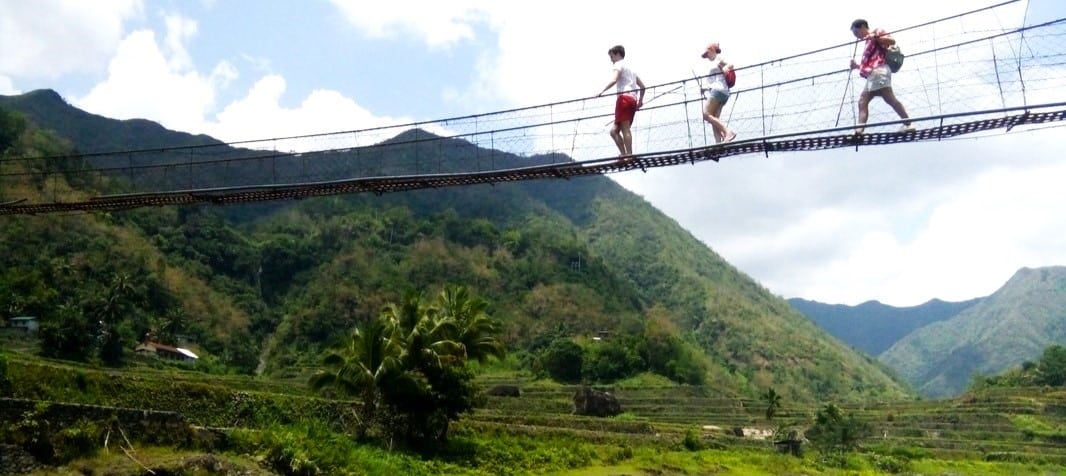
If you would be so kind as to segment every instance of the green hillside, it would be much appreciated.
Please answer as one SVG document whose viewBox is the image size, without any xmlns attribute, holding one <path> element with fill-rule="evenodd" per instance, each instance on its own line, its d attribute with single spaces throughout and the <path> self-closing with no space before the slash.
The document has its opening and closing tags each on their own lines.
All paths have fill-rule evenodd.
<svg viewBox="0 0 1066 476">
<path fill-rule="evenodd" d="M 978 304 L 951 319 L 931 324 L 910 334 L 881 355 L 881 361 L 895 369 L 924 395 L 937 397 L 957 395 L 967 387 L 975 374 L 992 375 L 1037 358 L 1049 345 L 1066 343 L 1066 267 L 1048 267 L 1034 269 L 1022 268 L 1001 288 Z"/>
<path fill-rule="evenodd" d="M 791 401 L 889 399 L 908 396 L 908 391 L 883 366 L 834 339 L 728 263 L 651 205 L 603 176 L 580 179 L 446 189 L 380 196 L 345 196 L 286 203 L 218 208 L 145 209 L 104 215 L 5 217 L 0 242 L 11 252 L 0 258 L 0 308 L 5 316 L 32 313 L 56 330 L 61 322 L 105 322 L 107 333 L 128 347 L 146 331 L 187 335 L 215 371 L 265 372 L 278 375 L 303 375 L 318 363 L 319 353 L 411 289 L 434 293 L 446 284 L 460 284 L 492 303 L 490 314 L 504 323 L 511 371 L 537 372 L 539 356 L 556 340 L 574 341 L 587 350 L 586 378 L 607 379 L 635 371 L 652 371 L 682 382 L 704 381 L 726 395 L 751 396 L 772 387 Z M 57 105 L 57 95 L 38 92 L 0 100 L 0 106 L 25 112 L 40 127 L 66 139 L 77 151 L 182 145 L 212 140 L 145 126 L 145 121 L 115 121 Z M 390 160 L 439 154 L 441 167 L 460 162 L 473 146 L 439 148 L 418 142 L 380 159 L 386 172 Z M 30 125 L 4 156 L 52 155 L 65 148 Z M 80 185 L 74 175 L 66 188 L 48 183 L 48 193 L 63 189 L 74 195 L 124 187 L 118 177 Z M 7 182 L 1 201 L 40 194 L 43 186 Z M 500 164 L 526 164 L 547 158 L 523 158 L 496 151 L 483 151 Z M 50 153 L 31 148 L 30 138 L 54 145 Z M 63 263 L 85 263 L 69 275 Z M 23 161 L 6 161 L 4 168 L 22 167 Z M 608 338 L 598 344 L 589 337 L 599 334 Z M 122 282 L 137 282 L 131 291 Z"/>
</svg>

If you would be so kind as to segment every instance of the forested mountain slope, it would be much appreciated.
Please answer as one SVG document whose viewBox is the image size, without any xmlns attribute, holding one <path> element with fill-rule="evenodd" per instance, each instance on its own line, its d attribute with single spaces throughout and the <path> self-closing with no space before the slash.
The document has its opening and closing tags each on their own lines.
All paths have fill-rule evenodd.
<svg viewBox="0 0 1066 476">
<path fill-rule="evenodd" d="M 917 330 L 895 344 L 879 357 L 884 363 L 897 370 L 925 395 L 936 397 L 953 396 L 966 389 L 975 374 L 992 375 L 1028 361 L 1035 361 L 1048 346 L 1066 343 L 1066 267 L 1022 268 L 1001 288 L 978 304 L 948 320 L 934 323 Z"/>
<path fill-rule="evenodd" d="M 353 327 L 375 316 L 386 302 L 399 300 L 407 289 L 433 293 L 446 283 L 463 285 L 492 303 L 491 314 L 505 324 L 505 337 L 520 366 L 535 366 L 538 353 L 559 339 L 575 340 L 589 349 L 593 375 L 613 375 L 609 364 L 648 368 L 686 382 L 696 368 L 701 380 L 725 393 L 753 395 L 770 387 L 795 400 L 886 398 L 907 396 L 906 386 L 894 380 L 882 365 L 834 339 L 724 260 L 661 212 L 604 176 L 565 181 L 543 181 L 433 190 L 378 196 L 343 196 L 266 205 L 142 210 L 80 217 L 77 226 L 61 216 L 2 218 L 27 224 L 19 234 L 6 234 L 5 242 L 29 242 L 37 227 L 60 226 L 75 242 L 87 233 L 83 227 L 106 226 L 146 248 L 145 258 L 109 259 L 131 273 L 184 274 L 207 285 L 202 294 L 216 297 L 240 312 L 224 320 L 212 313 L 191 315 L 184 309 L 195 304 L 181 300 L 160 302 L 142 310 L 146 320 L 176 313 L 199 340 L 207 355 L 241 370 L 296 374 L 317 363 L 318 351 L 345 338 Z M 57 105 L 58 95 L 37 92 L 14 98 L 0 97 L 0 107 L 26 112 L 36 124 L 67 139 L 78 151 L 199 143 L 213 139 L 161 130 L 142 121 L 115 121 Z M 3 258 L 9 276 L 20 276 L 53 261 L 69 261 L 79 250 L 50 248 L 19 261 Z M 416 142 L 379 160 L 384 164 L 398 156 L 442 154 L 441 149 Z M 79 287 L 82 280 L 64 284 L 55 275 L 43 276 L 31 286 L 59 294 L 61 287 Z M 491 152 L 498 164 L 524 165 L 559 157 L 519 157 L 497 151 Z M 64 299 L 52 299 L 33 309 L 47 321 L 57 322 Z M 175 279 L 159 285 L 166 296 L 195 294 L 195 286 Z M 440 164 L 460 163 L 473 146 L 446 148 Z M 116 239 L 99 245 L 108 253 L 127 257 L 134 247 Z M 22 295 L 11 284 L 0 281 L 0 297 Z M 608 336 L 605 344 L 595 344 L 588 337 L 599 332 Z M 23 148 L 5 151 L 8 157 L 33 153 Z M 121 186 L 116 181 L 84 187 Z M 146 326 L 124 333 L 131 339 Z M 101 136 L 122 137 L 120 145 Z M 248 362 L 251 350 L 261 361 Z"/>
</svg>

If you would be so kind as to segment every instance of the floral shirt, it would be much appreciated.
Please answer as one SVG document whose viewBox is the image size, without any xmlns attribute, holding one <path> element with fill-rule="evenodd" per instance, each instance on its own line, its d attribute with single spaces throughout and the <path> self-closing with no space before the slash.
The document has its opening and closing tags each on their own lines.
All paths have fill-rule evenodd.
<svg viewBox="0 0 1066 476">
<path fill-rule="evenodd" d="M 866 44 L 860 64 L 859 73 L 861 77 L 866 78 L 875 69 L 885 64 L 885 49 L 878 44 L 877 38 L 887 35 L 886 31 L 882 29 L 875 29 L 872 33 L 872 37 L 866 40 Z"/>
</svg>

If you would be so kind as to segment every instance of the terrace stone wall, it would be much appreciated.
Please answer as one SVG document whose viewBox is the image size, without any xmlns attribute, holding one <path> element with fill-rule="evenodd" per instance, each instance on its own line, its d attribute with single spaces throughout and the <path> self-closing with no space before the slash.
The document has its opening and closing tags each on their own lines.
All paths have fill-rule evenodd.
<svg viewBox="0 0 1066 476">
<path fill-rule="evenodd" d="M 190 428 L 183 415 L 175 412 L 134 409 L 81 404 L 37 401 L 24 399 L 0 398 L 0 422 L 8 424 L 17 422 L 31 414 L 35 419 L 47 421 L 56 428 L 65 428 L 83 420 L 104 423 L 113 422 L 119 426 L 128 437 L 143 440 L 159 441 L 158 435 L 165 435 L 168 442 L 186 441 L 190 435 Z"/>
<path fill-rule="evenodd" d="M 29 435 L 22 434 L 26 428 L 51 442 L 66 429 L 88 422 L 102 434 L 89 436 L 94 443 L 103 447 L 105 435 L 111 446 L 124 446 L 126 441 L 179 446 L 186 446 L 194 443 L 194 430 L 180 413 L 81 404 L 50 402 L 24 399 L 0 398 L 0 427 L 14 433 L 16 444 Z M 0 444 L 0 474 L 22 474 L 32 470 L 39 465 L 33 454 L 47 462 L 51 459 L 51 450 L 46 451 L 9 444 Z"/>
</svg>

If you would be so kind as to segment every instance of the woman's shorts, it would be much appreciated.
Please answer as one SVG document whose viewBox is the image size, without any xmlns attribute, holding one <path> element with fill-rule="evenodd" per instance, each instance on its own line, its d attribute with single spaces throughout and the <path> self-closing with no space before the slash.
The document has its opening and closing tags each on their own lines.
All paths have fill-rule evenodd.
<svg viewBox="0 0 1066 476">
<path fill-rule="evenodd" d="M 616 101 L 615 116 L 615 123 L 627 122 L 631 123 L 634 119 L 637 108 L 637 100 L 632 96 L 628 94 L 619 94 Z"/>
<path fill-rule="evenodd" d="M 869 73 L 864 91 L 867 92 L 874 92 L 882 89 L 891 87 L 891 72 L 885 64 L 874 69 Z"/>
<path fill-rule="evenodd" d="M 722 104 L 726 104 L 731 94 L 728 92 L 712 88 L 707 91 L 710 93 L 710 99 L 716 100 Z"/>
</svg>

